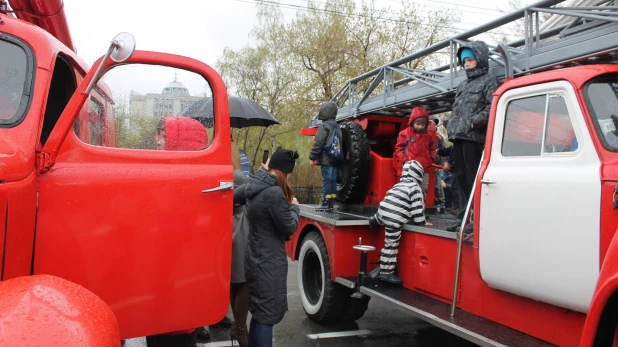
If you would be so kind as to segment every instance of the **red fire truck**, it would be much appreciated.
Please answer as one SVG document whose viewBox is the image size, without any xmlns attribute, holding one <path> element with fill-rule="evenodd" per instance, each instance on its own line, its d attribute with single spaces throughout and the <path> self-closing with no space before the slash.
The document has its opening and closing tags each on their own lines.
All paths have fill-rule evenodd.
<svg viewBox="0 0 618 347">
<path fill-rule="evenodd" d="M 318 322 L 362 318 L 370 297 L 407 309 L 415 316 L 480 345 L 501 346 L 559 345 L 564 346 L 617 346 L 618 296 L 618 103 L 618 8 L 615 1 L 600 1 L 591 6 L 556 7 L 561 1 L 539 2 L 348 81 L 333 100 L 340 106 L 337 119 L 343 130 L 346 161 L 339 171 L 339 208 L 329 212 L 318 212 L 313 205 L 302 206 L 300 227 L 287 247 L 289 257 L 298 261 L 301 301 L 308 317 Z M 407 126 L 407 117 L 414 106 L 426 106 L 432 115 L 450 111 L 458 83 L 467 78 L 456 62 L 457 49 L 468 40 L 523 17 L 526 30 L 524 39 L 491 48 L 490 72 L 502 82 L 493 99 L 484 154 L 467 212 L 474 209 L 473 234 L 467 235 L 445 231 L 456 219 L 448 214 L 430 215 L 433 227 L 405 225 L 399 249 L 398 276 L 403 279 L 403 286 L 389 286 L 366 274 L 375 267 L 384 241 L 384 232 L 371 233 L 367 221 L 387 192 L 397 180 L 393 151 L 398 132 Z M 437 52 L 448 52 L 451 63 L 431 70 L 410 69 L 408 63 Z M 565 17 L 562 25 L 540 31 L 539 16 L 543 12 Z M 317 122 L 302 131 L 304 135 L 315 135 Z M 434 202 L 430 188 L 426 204 L 430 212 Z"/>
<path fill-rule="evenodd" d="M 13 0 L 0 2 L 0 275 L 0 344 L 8 346 L 38 345 L 43 341 L 52 345 L 117 346 L 119 339 L 175 331 L 215 323 L 227 313 L 231 259 L 231 233 L 223 231 L 231 230 L 232 180 L 227 93 L 222 79 L 212 68 L 194 59 L 170 54 L 134 50 L 135 42 L 130 35 L 121 34 L 113 40 L 106 54 L 90 68 L 75 53 L 65 16 L 62 0 Z M 210 130 L 208 148 L 196 151 L 160 151 L 118 148 L 117 123 L 111 89 L 99 78 L 119 69 L 132 66 L 171 68 L 198 76 L 213 91 L 215 128 Z M 184 90 L 175 84 L 166 91 L 180 95 Z M 141 95 L 145 110 L 152 110 L 152 104 L 147 104 L 148 95 Z M 177 107 L 152 99 L 161 106 Z"/>
</svg>

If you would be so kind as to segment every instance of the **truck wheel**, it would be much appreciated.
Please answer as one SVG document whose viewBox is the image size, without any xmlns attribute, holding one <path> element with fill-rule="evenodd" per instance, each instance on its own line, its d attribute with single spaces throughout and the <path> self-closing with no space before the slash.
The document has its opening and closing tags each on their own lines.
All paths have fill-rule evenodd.
<svg viewBox="0 0 618 347">
<path fill-rule="evenodd" d="M 343 148 L 345 160 L 338 168 L 337 176 L 338 190 L 338 201 L 342 203 L 352 204 L 361 203 L 363 198 L 368 181 L 369 163 L 370 159 L 369 146 L 366 134 L 359 124 L 351 122 L 346 122 L 341 124 L 341 128 L 343 137 Z"/>
<path fill-rule="evenodd" d="M 306 235 L 302 244 L 299 256 L 299 263 L 298 284 L 303 308 L 307 316 L 312 320 L 319 323 L 323 323 L 333 321 L 340 317 L 345 301 L 345 294 L 342 287 L 331 280 L 330 264 L 326 246 L 321 236 L 318 232 L 314 231 Z"/>
</svg>

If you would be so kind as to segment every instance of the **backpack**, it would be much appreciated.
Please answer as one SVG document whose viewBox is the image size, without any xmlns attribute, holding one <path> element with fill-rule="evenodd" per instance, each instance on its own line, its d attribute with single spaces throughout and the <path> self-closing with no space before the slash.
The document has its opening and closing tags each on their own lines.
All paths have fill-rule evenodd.
<svg viewBox="0 0 618 347">
<path fill-rule="evenodd" d="M 338 165 L 344 162 L 344 158 L 343 153 L 341 145 L 341 141 L 338 129 L 338 125 L 333 126 L 335 127 L 331 127 L 329 137 L 326 144 L 324 148 L 324 152 L 326 155 L 330 164 L 333 165 Z"/>
</svg>

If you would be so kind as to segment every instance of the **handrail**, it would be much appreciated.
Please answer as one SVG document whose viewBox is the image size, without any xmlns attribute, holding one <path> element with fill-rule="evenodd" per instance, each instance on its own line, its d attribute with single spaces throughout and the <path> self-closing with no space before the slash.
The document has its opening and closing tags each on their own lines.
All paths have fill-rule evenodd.
<svg viewBox="0 0 618 347">
<path fill-rule="evenodd" d="M 460 229 L 457 233 L 457 248 L 456 265 L 452 296 L 452 300 L 450 312 L 450 316 L 453 317 L 455 316 L 457 296 L 457 290 L 459 281 L 461 261 L 462 253 L 462 249 L 464 238 L 463 236 L 465 228 L 467 224 L 474 199 L 474 193 L 476 189 L 476 185 L 481 165 L 479 165 L 483 162 L 484 150 L 479 163 L 477 171 L 472 189 L 472 193 L 470 195 L 461 225 L 460 224 Z"/>
</svg>

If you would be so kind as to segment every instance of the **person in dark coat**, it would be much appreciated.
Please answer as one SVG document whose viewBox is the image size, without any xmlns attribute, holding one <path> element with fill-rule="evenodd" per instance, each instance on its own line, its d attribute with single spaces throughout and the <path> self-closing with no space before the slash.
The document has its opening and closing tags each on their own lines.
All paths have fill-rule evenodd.
<svg viewBox="0 0 618 347">
<path fill-rule="evenodd" d="M 240 347 L 246 347 L 248 344 L 248 334 L 247 323 L 248 309 L 248 291 L 245 276 L 245 267 L 244 267 L 246 248 L 249 231 L 249 223 L 245 205 L 234 204 L 233 216 L 232 257 L 231 282 L 230 291 L 230 303 L 234 320 L 231 325 L 229 333 L 230 339 L 237 341 Z M 232 164 L 234 171 L 234 190 L 245 184 L 247 179 L 245 173 L 240 169 L 242 168 L 240 153 L 237 147 L 233 144 L 232 149 Z"/>
<path fill-rule="evenodd" d="M 459 183 L 462 208 L 459 214 L 459 219 L 463 218 L 466 204 L 469 199 L 484 148 L 487 126 L 493 95 L 498 85 L 497 80 L 489 72 L 489 49 L 484 41 L 473 41 L 461 46 L 457 53 L 459 64 L 464 67 L 467 77 L 458 87 L 447 127 L 448 136 L 453 145 L 453 154 L 455 174 Z M 450 226 L 449 229 L 458 228 L 460 223 Z"/>
<path fill-rule="evenodd" d="M 342 132 L 336 121 L 337 109 L 337 104 L 332 101 L 328 101 L 321 104 L 320 110 L 317 118 L 322 121 L 316 133 L 313 146 L 309 156 L 312 165 L 319 165 L 321 168 L 322 179 L 323 183 L 322 202 L 320 209 L 328 210 L 332 209 L 337 196 L 337 168 L 334 164 L 330 162 L 328 157 L 325 151 L 325 147 L 332 131 L 337 131 L 340 141 L 342 138 Z"/>
<path fill-rule="evenodd" d="M 300 210 L 298 203 L 288 182 L 288 177 L 293 171 L 298 154 L 290 150 L 278 148 L 272 155 L 267 164 L 268 170 L 261 168 L 253 175 L 249 177 L 247 183 L 234 190 L 234 204 L 246 205 L 249 224 L 249 234 L 245 260 L 245 274 L 249 296 L 249 310 L 252 316 L 249 329 L 249 347 L 272 347 L 272 327 L 282 320 L 287 309 L 287 288 L 286 284 L 288 268 L 285 243 L 296 230 L 299 222 Z"/>
</svg>

